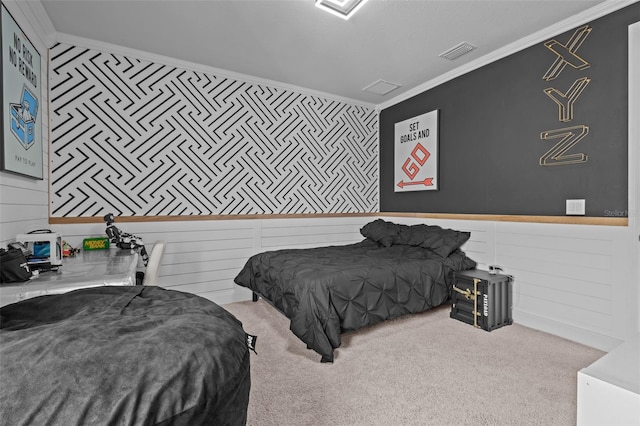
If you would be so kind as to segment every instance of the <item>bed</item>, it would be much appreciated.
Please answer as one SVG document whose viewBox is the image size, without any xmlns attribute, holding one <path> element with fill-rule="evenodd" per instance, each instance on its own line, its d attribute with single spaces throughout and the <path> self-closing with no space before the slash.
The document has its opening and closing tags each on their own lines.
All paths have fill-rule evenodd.
<svg viewBox="0 0 640 426">
<path fill-rule="evenodd" d="M 77 425 L 198 425 L 207 424 L 242 425 L 246 423 L 250 384 L 250 358 L 246 335 L 240 322 L 222 307 L 193 294 L 147 286 L 123 287 L 110 286 L 77 290 L 65 294 L 41 296 L 5 306 L 0 309 L 0 416 L 3 424 L 18 425 L 34 424 Z"/>
<path fill-rule="evenodd" d="M 402 225 L 378 219 L 367 224 L 360 230 L 365 239 L 354 244 L 303 249 L 288 249 L 264 252 L 250 257 L 235 279 L 236 284 L 251 289 L 256 296 L 261 296 L 290 319 L 290 330 L 310 348 L 321 355 L 321 362 L 333 362 L 335 349 L 341 345 L 341 334 L 405 315 L 422 312 L 445 303 L 451 295 L 452 272 L 474 268 L 476 264 L 459 247 L 470 238 L 471 233 L 448 229 L 433 225 Z"/>
</svg>

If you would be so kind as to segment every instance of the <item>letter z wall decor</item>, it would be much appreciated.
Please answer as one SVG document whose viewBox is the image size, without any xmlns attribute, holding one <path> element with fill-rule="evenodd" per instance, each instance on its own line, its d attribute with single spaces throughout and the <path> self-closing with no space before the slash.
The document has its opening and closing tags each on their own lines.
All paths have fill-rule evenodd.
<svg viewBox="0 0 640 426">
<path fill-rule="evenodd" d="M 0 107 L 2 118 L 2 127 L 0 157 L 0 169 L 38 179 L 43 179 L 43 144 L 41 132 L 42 126 L 40 94 L 40 86 L 39 82 L 41 69 L 39 53 L 30 42 L 6 8 L 2 4 L 0 21 L 2 50 L 1 87 L 2 103 Z"/>
</svg>

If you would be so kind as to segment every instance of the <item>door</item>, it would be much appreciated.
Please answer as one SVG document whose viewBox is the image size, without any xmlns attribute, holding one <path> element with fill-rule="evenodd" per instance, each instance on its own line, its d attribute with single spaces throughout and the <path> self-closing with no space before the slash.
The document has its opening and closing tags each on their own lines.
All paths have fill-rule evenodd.
<svg viewBox="0 0 640 426">
<path fill-rule="evenodd" d="M 636 276 L 632 278 L 634 284 L 636 300 L 635 306 L 636 324 L 636 332 L 640 331 L 640 222 L 640 21 L 629 26 L 629 155 L 629 229 L 633 236 L 632 248 L 635 266 L 632 273 Z"/>
</svg>

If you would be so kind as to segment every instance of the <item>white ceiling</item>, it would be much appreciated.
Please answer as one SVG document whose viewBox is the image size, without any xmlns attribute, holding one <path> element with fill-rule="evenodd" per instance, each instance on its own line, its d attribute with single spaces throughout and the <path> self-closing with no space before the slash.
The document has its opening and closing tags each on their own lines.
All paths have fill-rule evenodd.
<svg viewBox="0 0 640 426">
<path fill-rule="evenodd" d="M 370 0 L 348 22 L 315 7 L 311 0 L 40 0 L 55 29 L 55 40 L 63 40 L 73 36 L 128 48 L 293 86 L 369 104 L 380 105 L 427 82 L 492 53 L 588 9 L 602 6 L 603 0 Z M 437 55 L 462 42 L 468 42 L 478 48 L 452 62 Z M 379 79 L 401 84 L 400 88 L 383 96 L 361 90 Z"/>
</svg>

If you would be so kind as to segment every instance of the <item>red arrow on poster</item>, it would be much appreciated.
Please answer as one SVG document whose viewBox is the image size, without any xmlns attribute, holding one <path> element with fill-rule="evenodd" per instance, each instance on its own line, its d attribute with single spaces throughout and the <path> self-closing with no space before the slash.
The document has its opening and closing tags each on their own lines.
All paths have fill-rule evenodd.
<svg viewBox="0 0 640 426">
<path fill-rule="evenodd" d="M 405 186 L 410 185 L 416 185 L 433 186 L 433 178 L 427 178 L 422 181 L 415 181 L 405 182 L 401 180 L 398 184 L 399 187 L 402 188 Z"/>
</svg>

